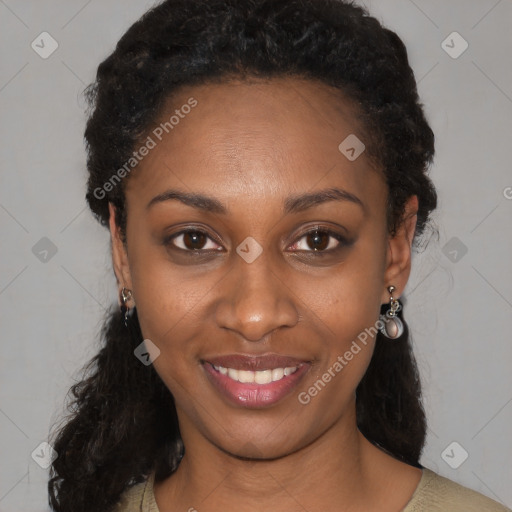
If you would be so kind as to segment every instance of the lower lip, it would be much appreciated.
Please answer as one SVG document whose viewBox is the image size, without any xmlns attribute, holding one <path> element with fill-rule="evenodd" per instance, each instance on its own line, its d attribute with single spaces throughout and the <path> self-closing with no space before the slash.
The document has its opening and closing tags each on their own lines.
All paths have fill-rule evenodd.
<svg viewBox="0 0 512 512">
<path fill-rule="evenodd" d="M 236 405 L 249 408 L 262 408 L 272 405 L 276 403 L 290 393 L 297 385 L 309 368 L 309 364 L 303 364 L 293 373 L 277 381 L 266 384 L 244 383 L 238 382 L 215 370 L 211 364 L 206 362 L 203 366 L 210 381 L 223 396 Z"/>
</svg>

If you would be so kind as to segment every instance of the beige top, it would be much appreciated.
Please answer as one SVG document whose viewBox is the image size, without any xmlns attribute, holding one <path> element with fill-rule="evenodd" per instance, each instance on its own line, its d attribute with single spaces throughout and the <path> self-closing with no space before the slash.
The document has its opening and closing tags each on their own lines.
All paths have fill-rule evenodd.
<svg viewBox="0 0 512 512">
<path fill-rule="evenodd" d="M 416 489 L 407 505 L 401 512 L 512 512 L 512 510 L 485 496 L 437 474 L 427 468 L 423 468 L 423 473 Z M 114 512 L 160 512 L 156 503 L 153 491 L 154 471 L 146 481 L 135 485 L 128 489 L 123 495 L 120 502 Z"/>
</svg>

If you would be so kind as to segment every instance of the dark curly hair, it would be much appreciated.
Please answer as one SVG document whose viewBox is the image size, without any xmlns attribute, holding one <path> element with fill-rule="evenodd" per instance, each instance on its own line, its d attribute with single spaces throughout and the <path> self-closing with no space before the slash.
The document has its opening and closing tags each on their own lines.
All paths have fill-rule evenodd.
<svg viewBox="0 0 512 512">
<path fill-rule="evenodd" d="M 414 244 L 418 242 L 437 203 L 436 191 L 426 172 L 434 156 L 434 135 L 425 118 L 404 44 L 395 33 L 385 28 L 363 8 L 346 0 L 167 0 L 152 8 L 123 35 L 114 52 L 99 65 L 96 80 L 85 91 L 91 109 L 85 132 L 89 177 L 86 198 L 92 211 L 101 224 L 108 227 L 110 202 L 116 206 L 116 219 L 125 242 L 126 214 L 123 183 L 105 190 L 104 184 L 120 169 L 156 120 L 164 105 L 182 87 L 237 79 L 284 77 L 301 77 L 335 87 L 356 106 L 366 137 L 368 156 L 378 165 L 389 187 L 387 211 L 388 231 L 393 235 L 401 224 L 406 200 L 416 194 L 419 204 Z M 51 468 L 48 486 L 50 506 L 58 512 L 110 511 L 128 487 L 146 479 L 154 469 L 157 482 L 169 476 L 178 466 L 184 451 L 179 430 L 173 397 L 152 366 L 143 366 L 132 353 L 142 336 L 135 314 L 136 336 L 129 337 L 117 307 L 108 312 L 102 334 L 104 345 L 84 369 L 83 379 L 70 388 L 69 414 L 55 432 L 52 444 L 58 455 Z M 406 322 L 402 338 L 390 344 L 378 333 L 371 363 L 356 391 L 357 426 L 367 439 L 398 459 L 418 467 L 426 433 L 426 422 L 421 400 L 421 387 Z"/>
</svg>

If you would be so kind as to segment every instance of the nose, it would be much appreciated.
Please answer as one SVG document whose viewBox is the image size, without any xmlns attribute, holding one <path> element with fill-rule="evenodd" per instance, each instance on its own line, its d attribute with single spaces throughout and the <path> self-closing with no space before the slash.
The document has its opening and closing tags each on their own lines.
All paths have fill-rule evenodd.
<svg viewBox="0 0 512 512">
<path fill-rule="evenodd" d="M 284 327 L 291 327 L 297 324 L 300 315 L 296 306 L 297 299 L 291 289 L 283 281 L 277 270 L 273 270 L 263 253 L 257 260 L 249 264 L 242 260 L 237 261 L 223 284 L 222 296 L 216 308 L 216 320 L 219 327 L 234 331 L 246 340 L 255 342 L 263 340 L 274 330 Z"/>
</svg>

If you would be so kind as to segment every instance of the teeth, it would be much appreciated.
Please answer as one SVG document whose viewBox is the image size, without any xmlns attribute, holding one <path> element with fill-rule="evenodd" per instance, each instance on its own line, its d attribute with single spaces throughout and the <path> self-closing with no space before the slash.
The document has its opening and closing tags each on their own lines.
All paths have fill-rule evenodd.
<svg viewBox="0 0 512 512">
<path fill-rule="evenodd" d="M 272 370 L 272 381 L 276 381 L 282 379 L 284 375 L 284 369 L 282 368 L 276 368 Z"/>
<path fill-rule="evenodd" d="M 238 381 L 244 383 L 250 383 L 254 382 L 254 372 L 248 371 L 238 370 Z M 231 372 L 231 370 L 228 370 L 228 374 L 230 378 L 234 378 Z"/>
<path fill-rule="evenodd" d="M 266 384 L 278 381 L 287 376 L 288 376 L 297 371 L 298 367 L 294 367 L 278 368 L 259 371 L 238 370 L 231 368 L 226 368 L 221 366 L 213 365 L 214 369 L 220 373 L 227 376 L 233 380 L 243 383 L 247 383 Z"/>
<path fill-rule="evenodd" d="M 272 370 L 267 370 L 263 371 L 252 372 L 250 373 L 254 373 L 254 382 L 258 384 L 266 384 L 272 382 Z"/>
</svg>

